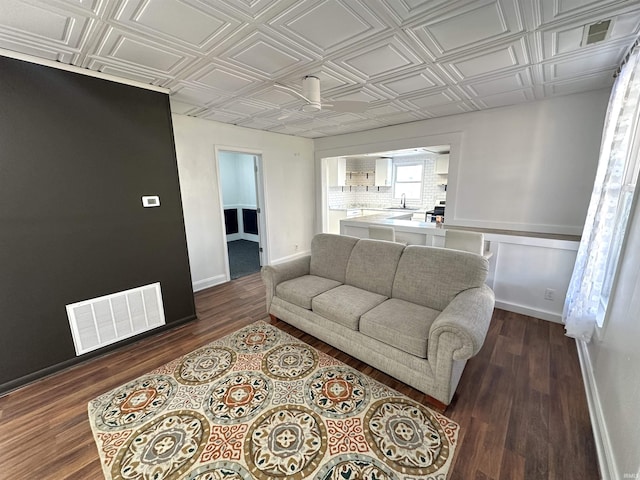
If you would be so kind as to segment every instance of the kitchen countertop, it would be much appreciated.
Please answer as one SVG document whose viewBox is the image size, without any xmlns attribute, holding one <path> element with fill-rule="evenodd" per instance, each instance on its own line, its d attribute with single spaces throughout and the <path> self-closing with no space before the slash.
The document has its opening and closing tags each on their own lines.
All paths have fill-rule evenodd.
<svg viewBox="0 0 640 480">
<path fill-rule="evenodd" d="M 383 209 L 386 211 L 376 214 L 349 218 L 340 220 L 346 225 L 359 226 L 363 227 L 369 224 L 374 224 L 392 226 L 399 232 L 428 233 L 435 236 L 444 236 L 445 229 L 451 229 L 480 232 L 486 235 L 503 235 L 569 241 L 579 242 L 581 237 L 577 235 L 570 235 L 535 232 L 530 232 L 460 226 L 443 224 L 440 228 L 433 222 L 415 221 L 409 219 L 417 211 L 410 210 L 405 213 L 391 210 Z"/>
</svg>

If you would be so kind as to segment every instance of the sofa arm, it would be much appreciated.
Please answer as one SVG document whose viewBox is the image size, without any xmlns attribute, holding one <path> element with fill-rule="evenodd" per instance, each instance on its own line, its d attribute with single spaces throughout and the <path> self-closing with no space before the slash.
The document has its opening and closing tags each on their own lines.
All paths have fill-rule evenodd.
<svg viewBox="0 0 640 480">
<path fill-rule="evenodd" d="M 266 288 L 266 300 L 267 312 L 269 312 L 272 298 L 275 296 L 275 290 L 277 285 L 285 281 L 305 275 L 309 275 L 311 255 L 307 255 L 278 265 L 268 265 L 261 268 L 261 275 Z"/>
<path fill-rule="evenodd" d="M 467 360 L 478 353 L 484 342 L 490 323 L 495 302 L 494 292 L 484 284 L 482 287 L 469 289 L 458 294 L 436 319 L 430 328 L 428 344 L 428 357 L 434 366 L 438 361 L 437 355 L 442 354 L 443 350 L 451 350 L 452 360 Z M 455 343 L 446 348 L 441 342 Z"/>
</svg>

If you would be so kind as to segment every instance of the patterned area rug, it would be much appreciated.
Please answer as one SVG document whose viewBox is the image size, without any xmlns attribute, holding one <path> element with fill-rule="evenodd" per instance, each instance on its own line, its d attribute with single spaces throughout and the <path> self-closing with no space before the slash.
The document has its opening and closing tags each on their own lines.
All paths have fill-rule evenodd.
<svg viewBox="0 0 640 480">
<path fill-rule="evenodd" d="M 89 416 L 106 479 L 185 479 L 189 480 L 290 479 L 346 480 L 355 479 L 444 480 L 452 462 L 459 429 L 456 423 L 298 340 L 266 322 L 257 322 L 167 364 L 129 383 L 102 395 L 89 403 Z"/>
</svg>

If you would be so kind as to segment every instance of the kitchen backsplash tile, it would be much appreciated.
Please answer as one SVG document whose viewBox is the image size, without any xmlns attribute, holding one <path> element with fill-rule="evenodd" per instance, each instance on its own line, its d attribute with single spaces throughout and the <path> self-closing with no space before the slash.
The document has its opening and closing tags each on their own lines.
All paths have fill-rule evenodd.
<svg viewBox="0 0 640 480">
<path fill-rule="evenodd" d="M 347 186 L 343 187 L 330 187 L 328 191 L 328 202 L 330 207 L 337 208 L 356 206 L 363 207 L 383 207 L 400 205 L 400 199 L 393 199 L 393 187 L 357 186 Z M 446 192 L 443 186 L 437 184 L 444 182 L 447 178 L 435 173 L 435 155 L 427 155 L 394 160 L 394 164 L 409 164 L 423 161 L 423 184 L 421 200 L 407 199 L 407 207 L 415 208 L 426 207 L 431 208 L 446 199 Z M 347 159 L 347 172 L 375 172 L 375 159 Z"/>
</svg>

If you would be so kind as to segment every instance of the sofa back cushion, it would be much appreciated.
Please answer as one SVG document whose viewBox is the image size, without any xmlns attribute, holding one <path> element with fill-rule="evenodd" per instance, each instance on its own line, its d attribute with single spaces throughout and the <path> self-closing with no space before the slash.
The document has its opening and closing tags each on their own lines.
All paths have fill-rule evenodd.
<svg viewBox="0 0 640 480">
<path fill-rule="evenodd" d="M 488 272 L 488 261 L 481 255 L 456 250 L 424 246 L 408 246 L 404 250 L 399 262 L 393 285 L 392 297 L 400 299 L 441 311 L 448 305 L 457 294 L 470 288 L 479 287 L 485 282 Z"/>
<path fill-rule="evenodd" d="M 346 278 L 345 283 L 368 291 L 389 297 L 391 296 L 394 278 L 399 259 L 405 247 L 401 244 L 392 242 L 367 239 L 360 239 L 353 249 L 347 265 Z"/>
<path fill-rule="evenodd" d="M 353 248 L 359 239 L 355 237 L 321 233 L 314 236 L 312 240 L 311 247 L 310 274 L 334 280 L 345 284 L 345 279 L 347 264 Z"/>
</svg>

